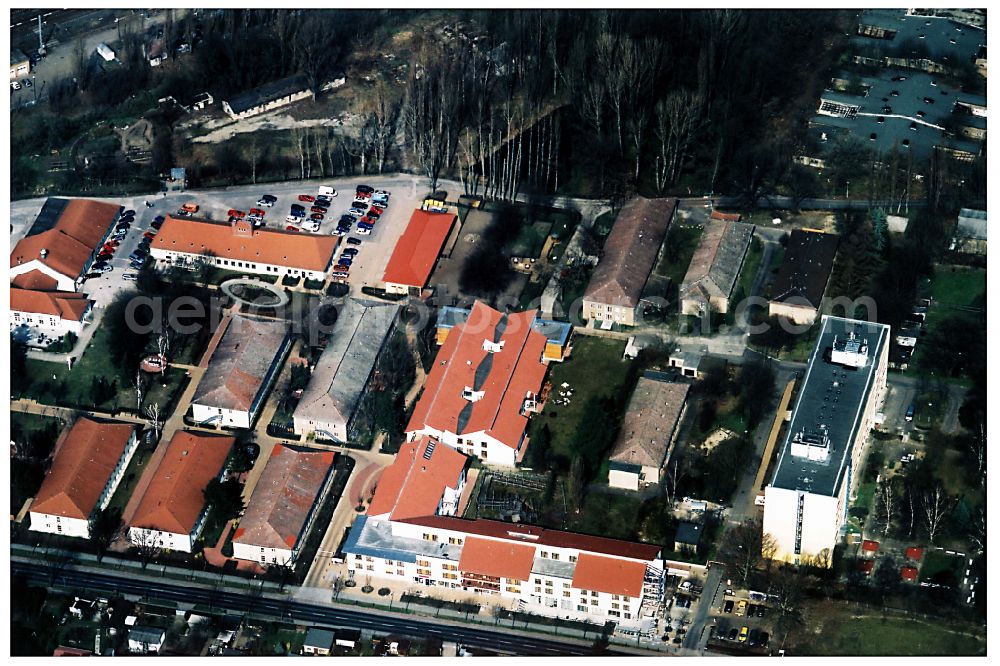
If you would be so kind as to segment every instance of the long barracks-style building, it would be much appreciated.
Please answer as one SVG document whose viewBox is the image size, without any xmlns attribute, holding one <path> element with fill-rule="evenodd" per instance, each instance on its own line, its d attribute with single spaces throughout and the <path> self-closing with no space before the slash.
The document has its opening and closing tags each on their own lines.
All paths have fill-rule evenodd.
<svg viewBox="0 0 1000 666">
<path fill-rule="evenodd" d="M 844 533 L 849 502 L 855 488 L 857 472 L 861 466 L 867 439 L 886 391 L 890 329 L 887 325 L 824 315 L 819 338 L 810 358 L 772 481 L 765 490 L 763 531 L 776 541 L 775 559 L 796 563 L 808 561 L 830 563 L 835 547 Z"/>
</svg>

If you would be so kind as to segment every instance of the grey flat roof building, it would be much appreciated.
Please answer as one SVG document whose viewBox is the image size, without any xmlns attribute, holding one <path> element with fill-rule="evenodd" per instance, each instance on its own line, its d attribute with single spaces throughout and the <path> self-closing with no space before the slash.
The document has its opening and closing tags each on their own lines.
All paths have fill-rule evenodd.
<svg viewBox="0 0 1000 666">
<path fill-rule="evenodd" d="M 817 342 L 808 363 L 806 372 L 795 405 L 792 418 L 771 486 L 831 496 L 836 495 L 850 458 L 850 452 L 862 421 L 862 415 L 876 382 L 876 369 L 883 350 L 889 343 L 889 326 L 882 324 L 825 316 Z M 815 456 L 792 455 L 792 447 L 803 441 L 806 449 L 817 451 Z M 859 368 L 844 365 L 844 358 L 863 363 Z M 831 353 L 841 354 L 842 358 L 832 359 Z"/>
<path fill-rule="evenodd" d="M 319 437 L 336 441 L 347 441 L 349 427 L 373 370 L 379 353 L 393 326 L 400 306 L 348 299 L 340 309 L 331 339 L 313 371 L 313 375 L 293 414 L 296 433 L 315 432 Z"/>
</svg>

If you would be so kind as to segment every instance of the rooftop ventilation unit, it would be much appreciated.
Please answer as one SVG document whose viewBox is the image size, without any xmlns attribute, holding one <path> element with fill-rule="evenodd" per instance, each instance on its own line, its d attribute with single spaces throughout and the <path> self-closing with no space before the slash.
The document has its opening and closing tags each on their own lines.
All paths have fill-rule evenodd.
<svg viewBox="0 0 1000 666">
<path fill-rule="evenodd" d="M 818 432 L 799 431 L 792 438 L 790 454 L 793 456 L 819 462 L 825 462 L 829 459 L 830 451 L 830 441 L 825 427 L 821 426 Z"/>
<path fill-rule="evenodd" d="M 851 332 L 846 339 L 841 339 L 835 336 L 831 354 L 831 362 L 835 364 L 841 365 L 852 368 L 862 368 L 866 365 L 868 354 L 868 343 L 866 339 L 858 338 L 854 332 Z"/>
</svg>

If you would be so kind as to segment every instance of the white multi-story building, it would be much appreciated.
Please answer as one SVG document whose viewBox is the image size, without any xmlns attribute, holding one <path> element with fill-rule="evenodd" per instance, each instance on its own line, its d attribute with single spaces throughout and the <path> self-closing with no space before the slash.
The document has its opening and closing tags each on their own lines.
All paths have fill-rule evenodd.
<svg viewBox="0 0 1000 666">
<path fill-rule="evenodd" d="M 866 442 L 882 403 L 886 389 L 890 330 L 886 325 L 824 315 L 820 336 L 811 356 L 773 479 L 765 490 L 764 531 L 774 539 L 776 550 L 773 558 L 793 563 L 812 562 L 829 566 L 834 549 L 844 533 L 849 502 L 856 491 L 856 474 L 863 462 Z"/>
<path fill-rule="evenodd" d="M 44 291 L 16 288 L 10 288 L 10 328 L 26 327 L 39 330 L 51 336 L 60 337 L 70 332 L 78 336 L 82 333 L 83 326 L 92 309 L 93 302 L 84 295 L 76 292 Z"/>
<path fill-rule="evenodd" d="M 56 445 L 54 460 L 31 506 L 30 530 L 81 538 L 90 538 L 91 520 L 97 512 L 106 508 L 121 480 L 138 444 L 137 432 L 134 425 L 80 418 L 62 434 Z"/>
<path fill-rule="evenodd" d="M 408 440 L 413 441 L 422 436 L 430 436 L 468 455 L 477 457 L 489 465 L 512 466 L 522 459 L 527 446 L 526 429 L 530 416 L 541 409 L 539 397 L 547 367 L 543 359 L 547 343 L 547 337 L 533 328 L 535 311 L 503 314 L 477 301 L 465 321 L 452 328 L 438 354 L 406 430 Z"/>
<path fill-rule="evenodd" d="M 231 437 L 202 434 L 189 431 L 178 431 L 170 441 L 163 457 L 142 497 L 129 525 L 129 540 L 143 549 L 191 552 L 204 524 L 207 514 L 203 491 L 213 479 L 222 479 L 226 472 L 225 465 L 235 439 Z"/>
<path fill-rule="evenodd" d="M 465 456 L 428 438 L 405 444 L 393 465 L 384 472 L 367 514 L 356 519 L 343 549 L 352 574 L 466 591 L 497 599 L 493 602 L 539 614 L 600 622 L 611 620 L 625 626 L 652 626 L 654 616 L 663 599 L 665 565 L 658 546 L 563 532 L 527 525 L 455 517 L 465 479 Z"/>
</svg>

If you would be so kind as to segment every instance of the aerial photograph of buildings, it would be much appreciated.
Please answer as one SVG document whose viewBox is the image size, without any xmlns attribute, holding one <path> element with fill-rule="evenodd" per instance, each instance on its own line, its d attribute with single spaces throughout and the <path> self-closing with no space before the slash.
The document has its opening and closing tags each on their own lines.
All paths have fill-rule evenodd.
<svg viewBox="0 0 1000 666">
<path fill-rule="evenodd" d="M 230 3 L 210 8 L 12 8 L 10 18 L 9 216 L 10 656 L 145 656 L 720 657 L 987 657 L 987 558 L 987 10 L 774 6 L 635 7 L 439 6 L 268 8 Z"/>
</svg>

